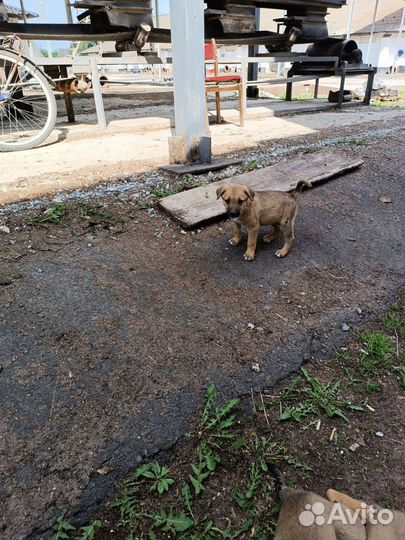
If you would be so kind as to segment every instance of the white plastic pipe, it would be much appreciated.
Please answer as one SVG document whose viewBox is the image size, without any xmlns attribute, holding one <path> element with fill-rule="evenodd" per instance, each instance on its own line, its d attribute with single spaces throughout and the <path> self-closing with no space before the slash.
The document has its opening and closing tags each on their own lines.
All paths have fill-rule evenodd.
<svg viewBox="0 0 405 540">
<path fill-rule="evenodd" d="M 366 58 L 366 63 L 369 63 L 369 56 L 373 37 L 375 28 L 376 17 L 377 13 L 379 0 L 376 0 L 375 5 L 373 16 L 372 26 L 371 29 L 370 36 L 367 49 Z"/>
</svg>

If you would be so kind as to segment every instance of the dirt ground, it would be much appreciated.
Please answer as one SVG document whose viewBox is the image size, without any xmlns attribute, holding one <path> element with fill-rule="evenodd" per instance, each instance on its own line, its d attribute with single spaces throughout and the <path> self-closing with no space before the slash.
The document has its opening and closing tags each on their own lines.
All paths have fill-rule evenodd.
<svg viewBox="0 0 405 540">
<path fill-rule="evenodd" d="M 97 540 L 138 538 L 166 539 L 171 538 L 207 540 L 219 538 L 270 540 L 273 536 L 280 506 L 275 480 L 265 465 L 270 462 L 277 464 L 288 486 L 308 490 L 323 496 L 330 487 L 384 508 L 405 510 L 404 481 L 405 466 L 404 433 L 404 380 L 398 376 L 398 365 L 403 365 L 405 326 L 403 300 L 399 299 L 384 315 L 360 325 L 358 334 L 324 361 L 315 357 L 305 365 L 305 370 L 260 393 L 243 396 L 239 406 L 232 411 L 235 417 L 222 442 L 212 436 L 204 420 L 205 408 L 196 416 L 189 434 L 176 445 L 165 462 L 166 476 L 172 483 L 162 495 L 158 493 L 149 479 L 137 475 L 138 467 L 123 483 L 97 516 Z M 210 444 L 217 461 L 202 481 L 203 489 L 198 494 L 190 482 L 191 473 L 196 479 L 196 469 L 202 469 L 201 451 Z M 304 414 L 296 420 L 281 420 L 292 405 L 302 412 L 307 395 L 298 390 L 316 389 L 318 403 L 323 403 L 316 413 Z M 160 523 L 154 518 L 163 511 L 168 515 L 188 517 L 186 532 L 177 534 L 167 528 L 165 520 Z M 378 337 L 380 345 L 386 343 L 391 351 L 387 366 L 380 350 L 374 358 L 377 367 L 373 368 L 368 359 L 378 351 L 369 349 L 370 336 Z M 191 500 L 188 506 L 182 495 L 186 484 L 190 484 Z M 337 383 L 338 387 L 335 398 L 325 398 L 326 392 Z M 339 417 L 331 407 L 338 403 L 345 418 Z M 211 415 L 221 401 L 217 399 L 211 410 Z M 288 396 L 298 389 L 291 402 Z M 129 512 L 128 500 L 134 504 Z"/>
<path fill-rule="evenodd" d="M 3 413 L 1 417 L 1 459 L 2 538 L 14 540 L 47 538 L 61 506 L 69 507 L 69 518 L 77 523 L 90 521 L 103 501 L 113 493 L 118 482 L 140 462 L 172 447 L 190 429 L 195 411 L 201 407 L 208 384 L 215 383 L 223 400 L 271 387 L 312 358 L 327 359 L 332 349 L 348 340 L 343 323 L 354 329 L 388 306 L 403 286 L 404 256 L 404 187 L 402 175 L 405 163 L 403 132 L 372 141 L 342 145 L 341 150 L 364 158 L 363 168 L 301 195 L 301 209 L 297 222 L 297 237 L 294 249 L 285 260 L 274 258 L 275 246 L 260 245 L 255 263 L 243 262 L 243 246 L 233 249 L 228 245 L 229 223 L 214 224 L 187 234 L 153 208 L 145 208 L 128 193 L 95 201 L 69 202 L 59 223 L 35 223 L 34 213 L 6 213 L 4 218 L 11 234 L 1 233 L 0 320 L 2 351 L 0 381 Z M 296 137 L 293 144 L 306 144 L 307 138 Z M 100 468 L 108 468 L 110 474 L 97 474 Z M 382 196 L 391 198 L 391 204 L 379 201 Z M 251 367 L 255 362 L 261 367 L 259 373 Z"/>
</svg>

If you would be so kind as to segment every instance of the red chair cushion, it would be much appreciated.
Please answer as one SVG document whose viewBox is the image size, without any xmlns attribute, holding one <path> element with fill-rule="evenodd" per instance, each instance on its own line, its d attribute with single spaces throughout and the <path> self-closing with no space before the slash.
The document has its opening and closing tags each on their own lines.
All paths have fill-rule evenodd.
<svg viewBox="0 0 405 540">
<path fill-rule="evenodd" d="M 215 53 L 214 46 L 211 42 L 211 44 L 206 44 L 205 47 L 205 60 L 214 60 L 215 58 Z"/>
<path fill-rule="evenodd" d="M 237 74 L 233 75 L 226 75 L 214 76 L 206 77 L 205 80 L 206 83 L 229 82 L 240 82 L 241 80 L 241 76 Z"/>
</svg>

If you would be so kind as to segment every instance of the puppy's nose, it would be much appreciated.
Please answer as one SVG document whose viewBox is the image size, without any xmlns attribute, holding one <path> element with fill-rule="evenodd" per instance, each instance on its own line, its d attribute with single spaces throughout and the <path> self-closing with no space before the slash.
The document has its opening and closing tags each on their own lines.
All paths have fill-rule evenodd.
<svg viewBox="0 0 405 540">
<path fill-rule="evenodd" d="M 230 211 L 229 214 L 231 218 L 235 218 L 239 217 L 240 213 L 236 211 Z"/>
</svg>

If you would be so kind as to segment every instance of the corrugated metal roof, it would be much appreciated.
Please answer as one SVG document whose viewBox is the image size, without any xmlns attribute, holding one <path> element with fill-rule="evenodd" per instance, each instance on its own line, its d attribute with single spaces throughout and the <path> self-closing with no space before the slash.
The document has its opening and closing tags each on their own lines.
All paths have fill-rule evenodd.
<svg viewBox="0 0 405 540">
<path fill-rule="evenodd" d="M 21 9 L 11 5 L 7 3 L 5 3 L 6 11 L 8 15 L 9 16 L 23 20 L 23 17 Z M 35 18 L 39 16 L 37 13 L 29 11 L 26 10 L 26 17 L 29 18 Z"/>
<path fill-rule="evenodd" d="M 400 9 L 380 19 L 377 19 L 375 24 L 374 33 L 380 33 L 399 32 L 401 19 L 403 10 Z M 371 32 L 372 24 L 370 24 L 356 31 L 355 34 L 370 34 Z"/>
</svg>

